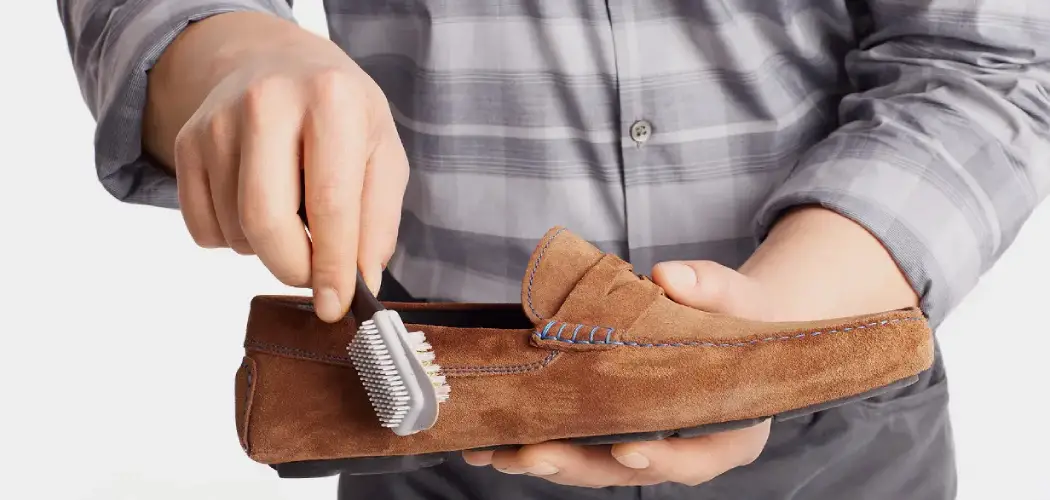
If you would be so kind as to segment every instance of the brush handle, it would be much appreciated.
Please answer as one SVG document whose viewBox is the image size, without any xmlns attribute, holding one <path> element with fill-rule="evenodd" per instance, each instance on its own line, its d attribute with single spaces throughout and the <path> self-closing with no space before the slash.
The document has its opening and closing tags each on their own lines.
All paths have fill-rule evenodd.
<svg viewBox="0 0 1050 500">
<path fill-rule="evenodd" d="M 358 267 L 356 272 L 355 291 L 350 306 L 350 311 L 359 324 L 364 321 L 371 320 L 375 313 L 385 309 L 385 308 L 372 293 L 368 287 Z M 309 225 L 306 208 L 305 178 L 301 172 L 300 179 L 300 205 L 298 215 L 309 232 Z"/>
</svg>

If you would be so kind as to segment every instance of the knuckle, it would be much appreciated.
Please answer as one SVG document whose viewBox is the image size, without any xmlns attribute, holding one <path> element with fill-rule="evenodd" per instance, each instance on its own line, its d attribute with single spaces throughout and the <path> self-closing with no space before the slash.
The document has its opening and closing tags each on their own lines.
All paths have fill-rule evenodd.
<svg viewBox="0 0 1050 500">
<path fill-rule="evenodd" d="M 289 83 L 286 77 L 274 75 L 261 78 L 251 83 L 244 92 L 241 106 L 245 121 L 251 126 L 258 126 L 264 123 L 268 118 L 267 114 L 274 104 L 285 97 L 288 93 Z"/>
<path fill-rule="evenodd" d="M 365 87 L 363 94 L 367 100 L 366 111 L 366 118 L 372 137 L 379 137 L 394 141 L 398 144 L 400 144 L 396 123 L 393 117 L 389 101 L 381 88 L 375 82 L 370 81 Z"/>
<path fill-rule="evenodd" d="M 696 286 L 701 296 L 711 299 L 718 299 L 725 298 L 729 290 L 729 283 L 721 276 L 713 271 L 716 265 L 703 264 L 696 267 L 696 271 L 698 278 Z"/>
<path fill-rule="evenodd" d="M 715 275 L 722 269 L 722 266 L 716 262 L 708 260 L 700 260 L 698 261 L 694 261 L 690 263 L 699 277 Z"/>
<path fill-rule="evenodd" d="M 197 157 L 197 142 L 194 135 L 189 127 L 185 127 L 176 135 L 173 146 L 173 154 L 176 172 L 196 167 L 200 164 Z"/>
<path fill-rule="evenodd" d="M 349 285 L 354 281 L 355 277 L 353 273 L 354 269 L 352 266 L 342 265 L 338 260 L 338 255 L 333 256 L 329 254 L 327 258 L 323 252 L 318 252 L 314 260 L 312 267 L 312 280 L 315 285 L 327 285 L 333 287 L 341 292 L 349 292 L 354 289 Z M 349 267 L 350 271 L 346 271 Z"/>
<path fill-rule="evenodd" d="M 277 222 L 277 216 L 271 212 L 270 206 L 264 203 L 259 197 L 249 196 L 245 196 L 244 200 L 238 215 L 240 225 L 247 236 L 253 240 L 268 240 L 273 237 L 276 231 Z"/>
<path fill-rule="evenodd" d="M 231 120 L 226 113 L 219 113 L 210 117 L 205 128 L 207 134 L 213 141 L 222 142 L 231 136 L 233 131 Z"/>
<path fill-rule="evenodd" d="M 362 93 L 368 100 L 370 104 L 370 108 L 377 118 L 382 118 L 382 120 L 376 120 L 383 124 L 393 126 L 395 123 L 392 116 L 390 104 L 386 94 L 382 87 L 372 79 L 366 79 L 365 83 L 362 85 L 363 89 Z"/>
<path fill-rule="evenodd" d="M 344 207 L 344 203 L 339 194 L 340 191 L 336 182 L 330 182 L 314 187 L 314 194 L 310 197 L 308 208 L 313 216 L 320 218 L 327 218 L 340 215 Z"/>
<path fill-rule="evenodd" d="M 324 101 L 336 101 L 341 99 L 348 94 L 348 90 L 353 83 L 353 76 L 338 68 L 328 68 L 317 71 L 310 78 L 310 87 L 317 99 Z"/>
</svg>

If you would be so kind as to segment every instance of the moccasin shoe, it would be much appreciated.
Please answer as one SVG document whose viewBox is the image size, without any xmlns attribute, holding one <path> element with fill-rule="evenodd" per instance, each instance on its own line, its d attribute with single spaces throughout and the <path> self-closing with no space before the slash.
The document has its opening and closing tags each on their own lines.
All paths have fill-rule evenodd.
<svg viewBox="0 0 1050 500">
<path fill-rule="evenodd" d="M 561 227 L 551 229 L 538 244 L 523 274 L 521 304 L 385 303 L 399 313 L 409 330 L 423 331 L 452 390 L 432 428 L 403 438 L 380 425 L 345 349 L 357 330 L 352 317 L 331 325 L 315 318 L 308 297 L 258 296 L 251 302 L 243 361 L 236 375 L 236 427 L 242 446 L 252 459 L 272 466 L 284 477 L 401 471 L 440 463 L 449 452 L 563 440 L 594 444 L 695 435 L 753 425 L 767 418 L 786 419 L 865 398 L 911 383 L 934 362 L 933 334 L 920 310 L 913 308 L 847 318 L 805 322 L 761 322 L 708 313 L 678 304 L 666 297 L 661 288 L 615 255 L 605 253 Z"/>
</svg>

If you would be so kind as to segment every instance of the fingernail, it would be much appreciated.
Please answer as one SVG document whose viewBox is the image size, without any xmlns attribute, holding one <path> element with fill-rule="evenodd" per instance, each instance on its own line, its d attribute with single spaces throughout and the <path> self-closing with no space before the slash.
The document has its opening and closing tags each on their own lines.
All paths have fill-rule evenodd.
<svg viewBox="0 0 1050 500">
<path fill-rule="evenodd" d="M 492 463 L 492 452 L 473 452 L 467 451 L 462 453 L 463 461 L 469 465 L 477 467 L 491 465 Z"/>
<path fill-rule="evenodd" d="M 506 468 L 497 468 L 498 471 L 506 474 L 517 475 L 525 473 L 525 470 L 511 467 Z"/>
<path fill-rule="evenodd" d="M 373 295 L 378 295 L 381 283 L 382 277 L 382 268 L 378 268 L 378 269 L 371 272 L 365 274 L 366 284 Z"/>
<path fill-rule="evenodd" d="M 558 468 L 546 462 L 540 462 L 527 469 L 527 473 L 537 476 L 546 476 L 555 474 L 559 472 Z"/>
<path fill-rule="evenodd" d="M 638 453 L 630 453 L 625 455 L 615 457 L 622 465 L 634 469 L 644 469 L 650 466 L 650 462 L 647 457 Z"/>
<path fill-rule="evenodd" d="M 314 290 L 314 306 L 316 313 L 320 319 L 330 322 L 337 321 L 342 315 L 342 310 L 338 295 L 335 290 L 329 287 Z"/>
<path fill-rule="evenodd" d="M 686 289 L 694 287 L 697 283 L 697 276 L 695 271 L 691 266 L 676 262 L 668 262 L 664 264 L 665 268 L 666 276 L 670 286 L 679 289 Z"/>
</svg>

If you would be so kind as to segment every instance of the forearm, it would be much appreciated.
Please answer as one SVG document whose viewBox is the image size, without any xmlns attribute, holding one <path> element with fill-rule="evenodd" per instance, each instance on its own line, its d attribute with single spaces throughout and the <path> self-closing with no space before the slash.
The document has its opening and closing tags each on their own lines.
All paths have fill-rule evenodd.
<svg viewBox="0 0 1050 500">
<path fill-rule="evenodd" d="M 139 0 L 132 2 L 121 0 L 58 0 L 59 16 L 70 52 L 71 60 L 84 100 L 96 121 L 94 162 L 101 184 L 112 195 L 121 201 L 174 208 L 178 206 L 175 181 L 154 156 L 166 158 L 170 164 L 174 134 L 193 108 L 193 101 L 201 99 L 201 91 L 188 91 L 183 100 L 169 106 L 173 111 L 154 109 L 150 114 L 152 139 L 144 140 L 147 95 L 154 92 L 153 84 L 163 85 L 148 78 L 159 57 L 169 55 L 168 48 L 187 28 L 203 25 L 206 20 L 232 12 L 258 12 L 274 18 L 292 19 L 292 10 L 286 0 Z M 205 58 L 209 51 L 195 51 L 185 56 L 189 70 L 180 72 L 179 78 L 207 78 Z M 169 88 L 184 84 L 184 80 L 172 79 Z M 146 141 L 156 147 L 144 152 Z"/>
<path fill-rule="evenodd" d="M 786 321 L 830 318 L 884 311 L 918 305 L 918 297 L 889 253 L 878 240 L 860 225 L 832 211 L 816 207 L 803 207 L 785 214 L 774 226 L 760 247 L 740 269 L 742 273 L 758 280 L 769 293 L 773 319 Z"/>
<path fill-rule="evenodd" d="M 148 92 L 143 129 L 143 144 L 146 150 L 170 171 L 174 165 L 174 145 L 177 134 L 199 106 L 239 61 L 248 56 L 248 52 L 263 53 L 289 42 L 288 31 L 300 29 L 292 23 L 270 14 L 252 12 L 232 12 L 214 16 L 188 26 L 171 44 L 148 74 Z"/>
<path fill-rule="evenodd" d="M 961 0 L 932 3 L 913 0 L 869 0 L 872 29 L 863 36 L 844 66 L 856 88 L 839 102 L 839 128 L 803 154 L 789 176 L 775 188 L 757 216 L 756 234 L 761 239 L 786 210 L 800 206 L 821 206 L 847 217 L 868 230 L 886 249 L 918 295 L 920 307 L 936 328 L 1010 245 L 1038 203 L 1050 192 L 1050 171 L 1045 160 L 1050 152 L 1050 66 L 1050 32 L 1043 21 L 1050 20 L 1050 7 L 1042 0 L 1017 0 L 979 7 Z M 871 281 L 870 269 L 833 267 L 828 272 L 841 274 L 843 280 Z M 820 255 L 833 263 L 856 250 L 814 234 L 810 236 L 840 249 Z"/>
</svg>

